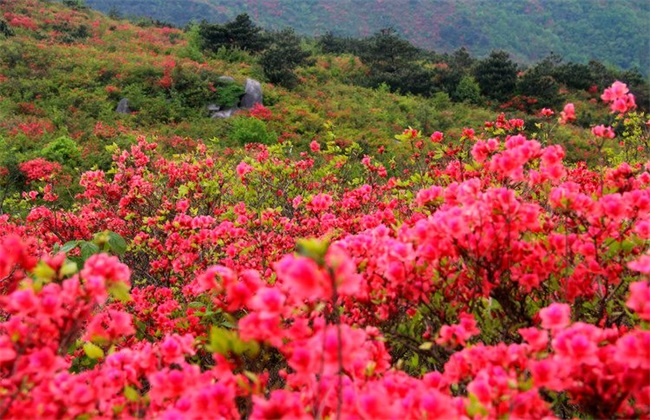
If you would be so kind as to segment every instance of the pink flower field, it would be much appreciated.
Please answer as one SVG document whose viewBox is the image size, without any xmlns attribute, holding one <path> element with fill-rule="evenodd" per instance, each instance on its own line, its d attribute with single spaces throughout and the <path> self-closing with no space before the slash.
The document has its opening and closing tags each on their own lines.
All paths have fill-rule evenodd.
<svg viewBox="0 0 650 420">
<path fill-rule="evenodd" d="M 189 152 L 165 158 L 154 140 L 141 137 L 129 148 L 114 147 L 112 169 L 85 171 L 71 207 L 59 207 L 54 189 L 62 179 L 59 165 L 40 158 L 20 165 L 33 190 L 23 196 L 26 218 L 0 215 L 0 418 L 150 418 L 173 419 L 238 418 L 262 419 L 333 418 L 371 419 L 506 418 L 646 418 L 650 417 L 650 162 L 648 158 L 648 124 L 624 83 L 616 82 L 602 94 L 601 106 L 611 112 L 607 123 L 591 127 L 598 165 L 566 164 L 564 147 L 554 143 L 554 129 L 575 122 L 579 107 L 569 103 L 561 110 L 543 109 L 540 136 L 526 136 L 524 120 L 500 117 L 460 133 L 424 133 L 409 127 L 394 139 L 409 150 L 407 159 L 389 166 L 372 154 L 313 140 L 306 151 L 296 152 L 289 142 L 268 146 L 255 144 L 216 153 L 201 143 Z M 270 110 L 258 106 L 253 113 L 272 119 Z M 24 19 L 14 25 L 32 25 Z"/>
</svg>

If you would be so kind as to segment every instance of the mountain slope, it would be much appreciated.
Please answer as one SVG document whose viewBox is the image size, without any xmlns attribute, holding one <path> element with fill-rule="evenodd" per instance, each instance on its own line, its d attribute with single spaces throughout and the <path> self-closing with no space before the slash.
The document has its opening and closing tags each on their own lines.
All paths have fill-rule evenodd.
<svg viewBox="0 0 650 420">
<path fill-rule="evenodd" d="M 466 46 L 474 55 L 485 56 L 493 49 L 505 49 L 522 62 L 536 61 L 552 52 L 562 55 L 566 60 L 585 63 L 593 59 L 625 68 L 639 67 L 643 71 L 650 67 L 650 3 L 643 0 L 498 0 L 492 1 L 470 0 L 253 0 L 234 2 L 225 0 L 87 0 L 88 5 L 104 11 L 118 11 L 125 14 L 147 16 L 181 25 L 201 19 L 216 22 L 226 22 L 241 13 L 247 13 L 262 27 L 273 29 L 289 26 L 304 34 L 316 36 L 332 31 L 337 34 L 356 37 L 369 35 L 382 28 L 393 26 L 404 36 L 418 46 L 444 52 Z"/>
</svg>

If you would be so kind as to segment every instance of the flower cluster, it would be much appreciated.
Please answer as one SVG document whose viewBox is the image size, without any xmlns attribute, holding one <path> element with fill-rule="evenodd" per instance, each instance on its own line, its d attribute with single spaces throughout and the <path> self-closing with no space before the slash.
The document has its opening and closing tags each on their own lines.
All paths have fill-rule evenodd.
<svg viewBox="0 0 650 420">
<path fill-rule="evenodd" d="M 607 88 L 601 96 L 601 99 L 605 102 L 610 104 L 610 108 L 612 112 L 616 112 L 622 114 L 637 107 L 636 106 L 634 95 L 631 94 L 626 84 L 616 80 L 611 87 Z"/>
<path fill-rule="evenodd" d="M 464 129 L 458 142 L 436 131 L 429 142 L 399 144 L 412 153 L 400 178 L 395 164 L 372 156 L 311 143 L 308 151 L 296 152 L 290 144 L 256 145 L 216 155 L 200 143 L 192 153 L 169 159 L 142 136 L 129 148 L 114 150 L 112 170 L 83 173 L 75 205 L 64 211 L 48 205 L 33 207 L 25 220 L 0 217 L 0 417 L 323 418 L 438 418 L 647 417 L 650 413 L 650 189 L 650 165 L 621 163 L 615 167 L 566 164 L 564 148 L 529 135 L 522 120 L 500 116 L 481 130 Z M 49 162 L 32 163 L 23 170 L 30 179 L 43 179 L 55 172 Z M 576 117 L 573 106 L 566 106 L 560 118 L 568 123 Z M 409 128 L 397 138 L 412 141 L 423 135 Z M 592 133 L 609 139 L 611 127 L 596 126 Z"/>
</svg>

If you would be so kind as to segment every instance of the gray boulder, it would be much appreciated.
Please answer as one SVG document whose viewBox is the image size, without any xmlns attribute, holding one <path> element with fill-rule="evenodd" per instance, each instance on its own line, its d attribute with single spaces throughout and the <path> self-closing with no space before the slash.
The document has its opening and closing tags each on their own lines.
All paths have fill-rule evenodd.
<svg viewBox="0 0 650 420">
<path fill-rule="evenodd" d="M 247 78 L 245 85 L 245 93 L 241 98 L 239 106 L 242 108 L 249 109 L 253 107 L 256 103 L 263 104 L 263 95 L 261 86 L 260 82 L 253 79 Z"/>
<path fill-rule="evenodd" d="M 218 105 L 214 104 L 210 104 L 207 106 L 207 110 L 210 112 L 215 112 L 220 111 L 221 107 Z"/>
<path fill-rule="evenodd" d="M 122 98 L 119 102 L 116 108 L 115 112 L 117 113 L 126 114 L 130 114 L 131 112 L 130 107 L 129 109 L 128 102 L 129 102 L 127 98 Z"/>
<path fill-rule="evenodd" d="M 224 76 L 226 75 L 218 77 L 218 80 L 229 83 L 234 83 L 235 81 L 235 79 L 229 76 Z"/>
<path fill-rule="evenodd" d="M 222 111 L 214 112 L 211 116 L 211 118 L 218 118 L 223 119 L 231 117 L 237 110 L 237 108 L 229 108 L 231 109 L 220 110 Z"/>
</svg>

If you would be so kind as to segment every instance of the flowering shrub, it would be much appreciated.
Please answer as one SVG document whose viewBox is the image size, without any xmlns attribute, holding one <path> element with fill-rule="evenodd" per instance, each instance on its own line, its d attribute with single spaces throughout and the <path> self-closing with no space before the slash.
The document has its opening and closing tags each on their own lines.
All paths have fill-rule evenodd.
<svg viewBox="0 0 650 420">
<path fill-rule="evenodd" d="M 202 143 L 191 153 L 169 159 L 142 136 L 130 148 L 115 148 L 111 171 L 86 171 L 73 207 L 63 210 L 50 203 L 32 208 L 25 220 L 0 218 L 0 417 L 164 417 L 335 418 L 575 417 L 647 417 L 650 413 L 650 202 L 650 165 L 635 161 L 607 166 L 608 161 L 625 153 L 615 141 L 618 132 L 606 125 L 592 127 L 605 157 L 600 166 L 566 165 L 563 147 L 524 134 L 525 121 L 500 116 L 479 130 L 465 128 L 458 139 L 438 131 L 428 137 L 411 127 L 395 137 L 411 154 L 402 162 L 385 162 L 352 146 L 343 149 L 333 141 L 312 142 L 307 151 L 297 151 L 288 141 L 277 145 L 248 144 L 244 149 L 214 155 Z M 628 124 L 630 139 L 642 139 L 637 130 L 642 113 Z M 571 124 L 576 110 L 569 105 L 560 112 L 562 123 Z M 33 161 L 25 173 L 36 180 L 43 176 Z M 553 110 L 542 111 L 549 125 Z"/>
<path fill-rule="evenodd" d="M 24 174 L 28 182 L 33 181 L 50 179 L 56 175 L 61 169 L 61 164 L 54 162 L 50 162 L 42 158 L 39 158 L 21 163 L 19 166 L 20 171 Z"/>
</svg>

